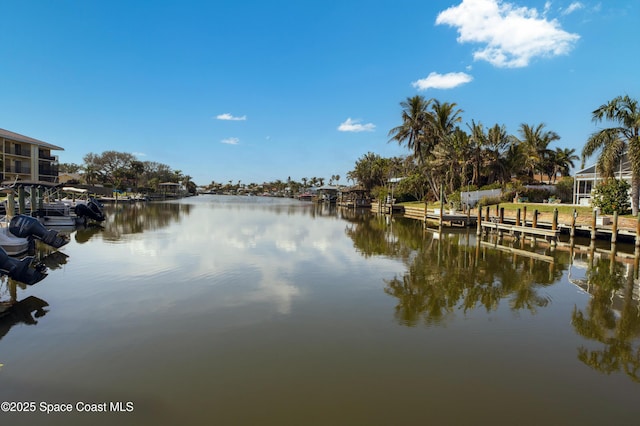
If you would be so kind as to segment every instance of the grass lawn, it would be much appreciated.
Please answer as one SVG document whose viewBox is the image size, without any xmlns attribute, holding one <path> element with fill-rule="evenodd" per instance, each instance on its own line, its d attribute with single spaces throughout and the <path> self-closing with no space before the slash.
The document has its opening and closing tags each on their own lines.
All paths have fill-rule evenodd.
<svg viewBox="0 0 640 426">
<path fill-rule="evenodd" d="M 526 205 L 526 207 L 528 212 L 532 212 L 537 209 L 540 213 L 553 212 L 557 207 L 559 214 L 572 214 L 574 209 L 575 209 L 580 216 L 591 215 L 593 210 L 591 207 L 585 206 L 578 206 L 562 204 L 532 203 L 509 203 L 505 202 L 498 205 L 508 211 L 516 211 L 519 207 L 522 211 Z M 399 203 L 399 205 L 424 208 L 424 202 L 413 201 L 411 202 Z M 429 203 L 427 208 L 431 209 L 440 207 L 440 203 Z M 495 205 L 490 206 L 490 208 L 495 209 Z M 448 208 L 447 204 L 445 202 L 445 208 Z M 625 215 L 625 216 L 632 217 L 631 215 Z M 482 207 L 486 208 L 487 206 Z"/>
</svg>

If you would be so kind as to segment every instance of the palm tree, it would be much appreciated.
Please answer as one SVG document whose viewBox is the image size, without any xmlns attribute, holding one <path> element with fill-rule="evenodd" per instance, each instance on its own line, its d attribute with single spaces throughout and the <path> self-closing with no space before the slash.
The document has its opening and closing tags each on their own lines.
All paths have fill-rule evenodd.
<svg viewBox="0 0 640 426">
<path fill-rule="evenodd" d="M 436 145 L 444 141 L 452 134 L 456 131 L 456 126 L 462 119 L 460 115 L 463 111 L 460 109 L 455 109 L 458 105 L 455 103 L 449 103 L 447 102 L 441 103 L 437 100 L 433 100 L 432 107 L 430 124 L 432 128 L 430 133 L 433 140 L 433 145 Z"/>
<path fill-rule="evenodd" d="M 461 158 L 459 150 L 460 146 L 468 143 L 468 136 L 455 125 L 462 120 L 460 116 L 462 110 L 456 108 L 457 104 L 445 102 L 441 103 L 437 100 L 433 100 L 431 104 L 431 110 L 427 116 L 425 131 L 426 141 L 424 148 L 427 152 L 432 153 L 441 158 L 435 160 L 436 164 L 442 165 L 446 155 L 448 159 L 449 163 L 455 163 L 455 160 Z M 455 168 L 456 164 L 449 164 L 449 166 L 446 170 L 440 169 L 440 173 L 436 170 L 431 170 L 429 178 L 431 187 L 435 194 L 438 194 L 438 188 L 442 188 L 446 180 L 448 180 L 449 186 L 449 190 L 453 192 L 454 181 L 456 172 Z"/>
<path fill-rule="evenodd" d="M 427 100 L 422 96 L 417 95 L 399 103 L 403 109 L 402 114 L 402 124 L 390 130 L 388 134 L 392 138 L 388 141 L 395 141 L 402 145 L 404 144 L 412 152 L 414 157 L 420 162 L 422 162 L 426 140 L 425 136 L 426 124 L 429 119 L 427 110 L 432 100 Z"/>
<path fill-rule="evenodd" d="M 570 169 L 575 167 L 574 161 L 576 161 L 580 159 L 578 155 L 575 154 L 575 149 L 563 148 L 558 147 L 554 153 L 553 158 L 554 168 L 553 177 L 554 183 L 559 172 L 563 176 L 570 176 Z"/>
<path fill-rule="evenodd" d="M 582 152 L 583 161 L 600 149 L 600 153 L 595 167 L 606 176 L 612 176 L 614 170 L 626 153 L 630 162 L 632 175 L 631 182 L 632 213 L 637 216 L 640 199 L 639 187 L 640 183 L 640 112 L 637 101 L 626 95 L 619 96 L 604 104 L 592 112 L 592 120 L 597 123 L 606 120 L 618 124 L 618 126 L 606 128 L 593 133 L 586 142 Z"/>
<path fill-rule="evenodd" d="M 548 165 L 551 151 L 547 147 L 552 142 L 560 139 L 559 135 L 552 131 L 544 131 L 545 124 L 540 124 L 533 126 L 522 123 L 519 130 L 522 138 L 518 140 L 518 144 L 523 153 L 524 163 L 524 168 L 528 173 L 529 176 L 532 180 L 536 172 L 542 173 L 548 171 Z"/>
<path fill-rule="evenodd" d="M 512 141 L 513 137 L 508 134 L 505 125 L 501 126 L 496 123 L 493 127 L 489 128 L 484 145 L 483 154 L 483 163 L 485 174 L 488 178 L 488 183 L 493 183 L 494 178 L 503 184 L 510 179 L 511 175 L 506 161 L 505 154 Z"/>
</svg>

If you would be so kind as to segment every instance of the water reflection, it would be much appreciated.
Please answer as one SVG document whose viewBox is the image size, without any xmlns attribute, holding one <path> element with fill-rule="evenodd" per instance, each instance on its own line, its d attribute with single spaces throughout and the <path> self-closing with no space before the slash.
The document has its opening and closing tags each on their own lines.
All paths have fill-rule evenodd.
<svg viewBox="0 0 640 426">
<path fill-rule="evenodd" d="M 49 306 L 47 302 L 34 296 L 28 296 L 21 300 L 17 300 L 18 296 L 18 289 L 24 290 L 28 287 L 26 284 L 10 278 L 5 275 L 0 278 L 0 339 L 7 335 L 12 327 L 20 324 L 33 325 L 37 324 L 36 318 L 40 318 L 48 312 L 45 307 Z"/>
<path fill-rule="evenodd" d="M 570 320 L 579 335 L 602 345 L 599 349 L 585 345 L 578 348 L 578 359 L 595 370 L 605 373 L 622 371 L 635 381 L 640 381 L 640 312 L 638 274 L 638 257 L 625 263 L 615 261 L 616 247 L 606 258 L 595 251 L 595 247 L 582 255 L 588 260 L 580 260 L 573 247 L 551 251 L 546 247 L 532 244 L 527 252 L 522 241 L 511 241 L 501 245 L 491 236 L 478 243 L 474 234 L 467 231 L 444 234 L 423 230 L 420 222 L 381 216 L 366 215 L 350 217 L 345 231 L 363 256 L 389 256 L 401 259 L 406 265 L 406 272 L 385 281 L 384 292 L 397 300 L 394 315 L 398 323 L 412 327 L 422 324 L 430 326 L 444 324 L 459 312 L 466 314 L 478 308 L 491 312 L 497 310 L 504 300 L 511 311 L 525 310 L 533 314 L 552 303 L 545 289 L 565 277 L 591 295 L 586 309 L 574 308 Z M 584 279 L 571 278 L 575 257 L 584 274 Z"/>
<path fill-rule="evenodd" d="M 80 238 L 82 243 L 92 236 L 100 233 L 105 241 L 117 241 L 121 239 L 126 235 L 137 234 L 150 230 L 155 230 L 167 227 L 171 224 L 182 220 L 190 214 L 192 206 L 186 203 L 168 202 L 154 203 L 127 203 L 108 205 L 105 206 L 105 213 L 106 219 L 103 229 L 93 227 L 83 230 Z"/>
<path fill-rule="evenodd" d="M 608 374 L 615 372 L 622 371 L 636 382 L 640 382 L 640 318 L 640 307 L 637 299 L 636 262 L 626 265 L 602 258 L 593 262 L 589 268 L 583 285 L 592 297 L 585 310 L 581 310 L 575 307 L 573 311 L 571 321 L 577 333 L 592 341 L 602 344 L 599 349 L 593 349 L 584 345 L 578 348 L 578 359 L 595 370 Z"/>
</svg>

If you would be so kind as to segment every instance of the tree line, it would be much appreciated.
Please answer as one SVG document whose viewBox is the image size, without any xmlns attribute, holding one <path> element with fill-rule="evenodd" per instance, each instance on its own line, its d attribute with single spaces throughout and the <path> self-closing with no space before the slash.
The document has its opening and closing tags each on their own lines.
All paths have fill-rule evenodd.
<svg viewBox="0 0 640 426">
<path fill-rule="evenodd" d="M 357 160 L 354 169 L 347 174 L 348 178 L 357 182 L 370 192 L 385 193 L 384 187 L 391 177 L 403 177 L 396 190 L 417 200 L 440 200 L 442 191 L 446 200 L 461 190 L 471 190 L 488 186 L 517 190 L 527 184 L 546 182 L 555 184 L 558 177 L 568 177 L 579 158 L 574 149 L 557 147 L 553 149 L 550 145 L 561 139 L 557 133 L 546 129 L 544 124 L 521 124 L 516 135 L 508 133 L 504 125 L 497 124 L 487 127 L 473 120 L 462 127 L 462 111 L 456 104 L 414 95 L 401 102 L 401 123 L 389 131 L 389 142 L 394 142 L 410 151 L 406 157 L 383 158 L 371 151 Z M 593 154 L 600 152 L 597 163 L 601 177 L 611 178 L 625 155 L 630 156 L 633 180 L 631 185 L 634 214 L 637 214 L 638 188 L 640 181 L 640 143 L 638 136 L 640 117 L 636 101 L 626 96 L 620 96 L 602 105 L 592 113 L 594 122 L 610 121 L 618 125 L 595 132 L 586 143 L 582 155 L 583 162 Z"/>
<path fill-rule="evenodd" d="M 196 185 L 192 181 L 191 176 L 183 174 L 181 170 L 173 170 L 169 165 L 150 161 L 139 161 L 133 154 L 111 150 L 98 154 L 92 153 L 86 154 L 83 158 L 84 163 L 80 165 L 73 163 L 61 163 L 58 170 L 63 173 L 80 174 L 85 183 L 91 185 L 102 185 L 121 190 L 131 188 L 143 192 L 153 192 L 158 190 L 158 184 L 165 182 L 179 183 L 190 193 L 196 193 Z"/>
</svg>

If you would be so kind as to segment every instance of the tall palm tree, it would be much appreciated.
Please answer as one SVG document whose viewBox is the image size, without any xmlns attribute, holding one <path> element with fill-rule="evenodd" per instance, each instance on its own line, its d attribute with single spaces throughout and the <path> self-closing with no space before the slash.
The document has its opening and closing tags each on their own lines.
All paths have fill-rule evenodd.
<svg viewBox="0 0 640 426">
<path fill-rule="evenodd" d="M 523 166 L 532 180 L 536 172 L 543 173 L 548 171 L 548 167 L 551 150 L 547 147 L 552 142 L 560 139 L 559 135 L 552 131 L 544 131 L 545 124 L 540 124 L 534 126 L 523 123 L 520 127 L 519 131 L 522 138 L 518 140 L 518 144 L 523 154 L 524 162 Z"/>
<path fill-rule="evenodd" d="M 456 103 L 449 103 L 447 102 L 441 103 L 437 100 L 433 100 L 431 107 L 431 111 L 432 119 L 430 123 L 432 127 L 431 135 L 435 140 L 434 146 L 445 141 L 456 129 L 457 123 L 461 122 L 462 119 L 460 115 L 463 111 L 460 109 L 456 109 L 457 105 Z"/>
<path fill-rule="evenodd" d="M 506 132 L 506 127 L 496 124 L 488 130 L 483 153 L 483 161 L 485 173 L 491 184 L 494 179 L 504 184 L 506 181 L 510 180 L 511 174 L 504 155 L 512 141 L 513 137 Z"/>
<path fill-rule="evenodd" d="M 571 168 L 575 167 L 575 163 L 573 163 L 581 158 L 575 154 L 575 149 L 563 148 L 557 147 L 554 153 L 553 157 L 554 169 L 553 177 L 554 183 L 559 172 L 563 176 L 569 176 Z"/>
<path fill-rule="evenodd" d="M 480 186 L 480 180 L 482 164 L 483 163 L 482 148 L 486 143 L 487 136 L 486 136 L 483 125 L 479 122 L 477 123 L 472 119 L 471 125 L 467 124 L 470 131 L 469 139 L 470 145 L 470 157 L 466 160 L 472 165 L 472 175 L 470 180 L 471 184 Z"/>
<path fill-rule="evenodd" d="M 426 124 L 430 117 L 427 112 L 428 108 L 432 101 L 431 99 L 427 100 L 422 96 L 417 95 L 399 103 L 403 109 L 402 114 L 402 124 L 390 130 L 388 134 L 391 138 L 389 141 L 395 141 L 401 145 L 405 145 L 413 154 L 414 158 L 422 163 L 426 139 L 425 134 Z"/>
<path fill-rule="evenodd" d="M 639 186 L 640 182 L 640 112 L 637 101 L 626 95 L 619 96 L 604 104 L 592 112 L 592 120 L 597 123 L 607 121 L 618 124 L 617 126 L 602 129 L 592 134 L 587 141 L 582 152 L 583 161 L 600 149 L 596 167 L 607 176 L 612 176 L 617 164 L 622 160 L 623 156 L 627 154 L 630 163 L 632 176 L 631 187 L 632 213 L 637 216 L 640 200 Z"/>
</svg>

